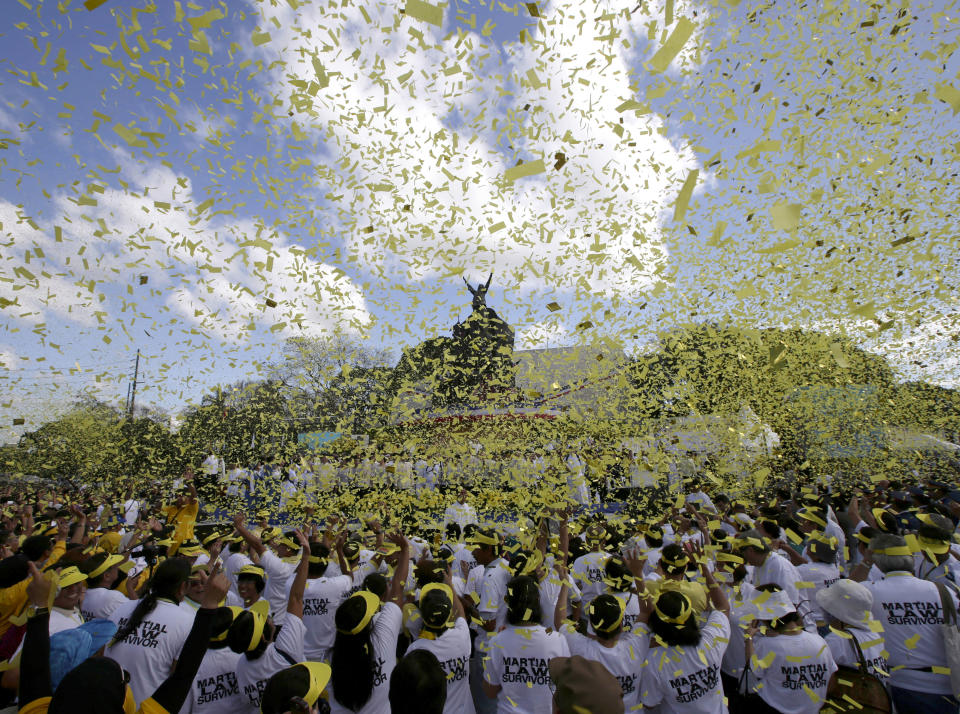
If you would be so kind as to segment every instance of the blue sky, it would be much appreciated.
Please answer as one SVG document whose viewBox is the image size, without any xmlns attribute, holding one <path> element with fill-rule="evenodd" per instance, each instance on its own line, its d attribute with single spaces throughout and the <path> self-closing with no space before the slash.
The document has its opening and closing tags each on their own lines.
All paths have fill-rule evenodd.
<svg viewBox="0 0 960 714">
<path fill-rule="evenodd" d="M 857 3 L 802 8 L 726 2 L 652 4 L 629 14 L 615 4 L 540 3 L 535 19 L 526 6 L 463 4 L 444 8 L 442 28 L 399 13 L 400 3 L 185 3 L 109 2 L 93 11 L 30 0 L 11 4 L 4 39 L 0 131 L 0 352 L 7 397 L 0 405 L 3 439 L 16 438 L 15 417 L 35 428 L 81 388 L 122 403 L 135 349 L 143 350 L 141 401 L 176 410 L 216 384 L 256 376 L 286 336 L 346 328 L 395 350 L 442 332 L 470 305 L 461 274 L 476 280 L 496 271 L 490 303 L 514 325 L 523 346 L 559 346 L 611 336 L 646 345 L 662 329 L 710 319 L 745 325 L 793 325 L 842 333 L 889 357 L 901 376 L 955 385 L 956 286 L 955 168 L 960 147 L 955 110 L 960 32 L 954 3 L 912 8 L 915 16 Z M 684 21 L 694 32 L 665 73 L 645 65 Z M 541 159 L 545 170 L 510 183 L 503 174 L 518 161 Z M 677 215 L 677 195 L 693 169 L 699 171 L 689 207 Z"/>
</svg>

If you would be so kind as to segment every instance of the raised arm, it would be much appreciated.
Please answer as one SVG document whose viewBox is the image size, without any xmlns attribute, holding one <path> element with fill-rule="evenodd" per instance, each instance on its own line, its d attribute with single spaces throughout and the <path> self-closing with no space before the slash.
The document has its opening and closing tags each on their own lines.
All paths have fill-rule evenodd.
<svg viewBox="0 0 960 714">
<path fill-rule="evenodd" d="M 562 563 L 558 563 L 553 567 L 561 581 L 561 587 L 554 613 L 554 629 L 559 631 L 567 615 L 569 583 L 567 568 Z"/>
<path fill-rule="evenodd" d="M 248 544 L 252 551 L 256 552 L 257 556 L 261 556 L 265 553 L 266 549 L 260 538 L 250 531 L 245 526 L 245 517 L 243 513 L 239 513 L 234 516 L 233 521 L 234 526 L 237 532 Z"/>
<path fill-rule="evenodd" d="M 386 537 L 391 542 L 397 544 L 400 548 L 399 558 L 397 567 L 387 592 L 387 601 L 393 602 L 399 606 L 403 604 L 404 587 L 409 571 L 409 543 L 401 533 L 395 533 Z"/>
<path fill-rule="evenodd" d="M 301 559 L 296 570 L 288 599 L 287 612 L 302 619 L 303 613 L 303 599 L 309 568 L 310 548 L 309 541 L 302 531 L 296 529 L 295 536 L 301 547 Z"/>
</svg>

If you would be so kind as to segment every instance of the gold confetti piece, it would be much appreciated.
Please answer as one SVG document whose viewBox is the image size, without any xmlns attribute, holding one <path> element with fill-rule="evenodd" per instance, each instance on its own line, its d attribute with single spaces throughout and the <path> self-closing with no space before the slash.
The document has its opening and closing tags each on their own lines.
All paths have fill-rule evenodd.
<svg viewBox="0 0 960 714">
<path fill-rule="evenodd" d="M 551 302 L 546 305 L 546 307 L 549 311 L 554 312 L 561 310 L 561 305 L 556 302 Z"/>
<path fill-rule="evenodd" d="M 777 230 L 790 231 L 796 230 L 799 224 L 802 206 L 798 204 L 786 202 L 781 202 L 771 206 L 770 211 L 773 225 Z"/>
<path fill-rule="evenodd" d="M 953 114 L 960 112 L 960 90 L 948 84 L 940 84 L 935 86 L 934 96 L 941 101 L 945 102 L 952 108 Z"/>
<path fill-rule="evenodd" d="M 84 6 L 88 11 L 92 11 L 96 9 L 105 4 L 108 0 L 84 0 Z"/>
<path fill-rule="evenodd" d="M 444 14 L 443 8 L 434 5 L 423 0 L 406 0 L 404 11 L 407 16 L 441 27 L 443 26 Z"/>
<path fill-rule="evenodd" d="M 679 193 L 675 203 L 674 212 L 674 221 L 677 222 L 684 219 L 688 206 L 691 197 L 696 184 L 699 173 L 699 169 L 692 169 L 689 173 Z"/>
<path fill-rule="evenodd" d="M 682 16 L 666 42 L 655 54 L 647 64 L 648 69 L 654 73 L 661 73 L 665 71 L 692 35 L 694 28 L 693 22 Z"/>
<path fill-rule="evenodd" d="M 546 170 L 543 161 L 538 159 L 538 160 L 522 163 L 507 170 L 504 175 L 504 179 L 509 182 L 513 182 L 518 179 L 527 177 L 542 173 Z"/>
</svg>

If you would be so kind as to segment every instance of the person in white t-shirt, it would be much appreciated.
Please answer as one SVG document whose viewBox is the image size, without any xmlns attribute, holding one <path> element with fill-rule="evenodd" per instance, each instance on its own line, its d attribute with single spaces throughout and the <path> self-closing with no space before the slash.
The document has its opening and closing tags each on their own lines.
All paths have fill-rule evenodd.
<svg viewBox="0 0 960 714">
<path fill-rule="evenodd" d="M 246 528 L 244 513 L 236 514 L 233 521 L 235 529 L 248 545 L 251 551 L 259 555 L 259 564 L 265 572 L 266 579 L 263 597 L 270 603 L 270 612 L 276 622 L 280 624 L 284 622 L 290 586 L 297 567 L 296 557 L 297 543 L 290 538 L 282 535 L 275 539 L 276 553 L 268 549 L 257 535 Z"/>
<path fill-rule="evenodd" d="M 173 671 L 174 666 L 193 624 L 194 616 L 178 607 L 186 592 L 191 566 L 185 558 L 169 558 L 158 565 L 151 580 L 149 593 L 140 601 L 128 601 L 113 611 L 110 619 L 118 625 L 118 631 L 105 650 L 105 656 L 115 660 L 130 674 L 130 685 L 137 703 L 146 700 Z"/>
<path fill-rule="evenodd" d="M 303 600 L 309 564 L 309 545 L 305 535 L 298 530 L 294 533 L 301 546 L 301 558 L 291 584 L 283 626 L 279 627 L 273 622 L 273 618 L 256 611 L 245 610 L 237 615 L 228 633 L 229 648 L 234 652 L 242 654 L 237 663 L 237 683 L 242 696 L 241 702 L 235 710 L 236 714 L 259 714 L 263 688 L 273 674 L 305 659 L 303 648 L 305 629 L 302 618 L 303 612 Z"/>
<path fill-rule="evenodd" d="M 743 557 L 746 563 L 754 568 L 751 578 L 751 584 L 757 587 L 767 584 L 776 584 L 787 593 L 793 605 L 798 605 L 800 601 L 799 590 L 796 585 L 801 579 L 796 567 L 788 560 L 778 553 L 771 551 L 769 543 L 758 530 L 749 530 L 738 536 L 738 540 L 741 545 L 739 554 Z"/>
<path fill-rule="evenodd" d="M 706 622 L 701 626 L 698 622 L 692 603 L 683 592 L 669 590 L 660 594 L 649 616 L 649 628 L 653 634 L 653 640 L 641 673 L 641 702 L 646 707 L 660 707 L 659 711 L 665 714 L 682 713 L 723 714 L 727 711 L 719 669 L 730 637 L 729 603 L 723 590 L 715 580 L 704 560 L 700 568 L 708 589 L 710 603 L 715 609 L 706 613 Z"/>
<path fill-rule="evenodd" d="M 127 497 L 123 504 L 123 508 L 125 516 L 125 522 L 127 529 L 131 528 L 137 523 L 142 506 L 142 502 L 134 497 L 133 489 L 130 489 L 127 494 Z"/>
<path fill-rule="evenodd" d="M 843 579 L 817 592 L 816 599 L 818 606 L 828 620 L 830 630 L 825 639 L 837 665 L 859 669 L 861 653 L 870 673 L 885 681 L 889 675 L 882 628 L 872 615 L 873 596 L 870 590 L 860 583 L 847 579 Z"/>
<path fill-rule="evenodd" d="M 762 702 L 755 702 L 752 708 L 759 712 L 778 712 L 782 714 L 816 714 L 824 705 L 830 680 L 837 668 L 829 648 L 823 638 L 816 634 L 805 630 L 803 619 L 786 591 L 773 583 L 759 586 L 754 602 L 758 609 L 758 622 L 748 630 L 746 641 L 746 655 L 750 661 L 751 677 L 756 679 L 753 687 Z M 762 626 L 764 636 L 757 636 Z"/>
<path fill-rule="evenodd" d="M 799 611 L 804 615 L 807 626 L 816 626 L 818 633 L 824 636 L 828 630 L 828 624 L 825 616 L 817 604 L 816 597 L 818 593 L 836 582 L 840 579 L 840 572 L 837 560 L 839 543 L 835 537 L 827 535 L 819 531 L 809 532 L 807 549 L 811 562 L 795 566 L 804 586 L 798 589 L 800 598 Z"/>
<path fill-rule="evenodd" d="M 590 551 L 575 560 L 570 571 L 581 590 L 581 603 L 585 612 L 593 598 L 603 593 L 606 588 L 604 582 L 604 567 L 607 560 L 611 555 L 604 550 L 606 535 L 606 529 L 600 524 L 593 524 L 586 529 L 585 540 Z"/>
<path fill-rule="evenodd" d="M 571 656 L 577 655 L 601 663 L 618 680 L 622 693 L 625 711 L 639 711 L 642 707 L 640 685 L 641 668 L 648 654 L 650 632 L 646 624 L 652 609 L 652 601 L 644 600 L 631 626 L 627 626 L 625 618 L 626 613 L 623 600 L 614 594 L 604 593 L 591 602 L 588 615 L 593 637 L 578 633 L 572 626 L 567 625 L 560 629 L 567 641 Z M 561 598 L 566 597 L 563 591 Z"/>
<path fill-rule="evenodd" d="M 506 594 L 511 575 L 508 563 L 502 556 L 502 542 L 497 532 L 492 529 L 478 529 L 472 537 L 473 555 L 479 565 L 470 574 L 467 581 L 467 590 L 478 593 L 477 615 L 482 622 L 474 643 L 474 654 L 471 660 L 471 689 L 477 714 L 488 714 L 495 710 L 495 705 L 483 692 L 483 660 L 487 657 L 489 641 L 492 635 L 506 624 L 507 618 Z"/>
<path fill-rule="evenodd" d="M 452 591 L 452 579 L 448 571 L 446 584 L 430 583 L 422 588 L 418 605 L 423 624 L 419 638 L 410 645 L 408 653 L 424 649 L 435 655 L 446 676 L 447 688 L 443 714 L 474 714 L 475 709 L 470 690 L 469 675 L 469 664 L 471 652 L 471 639 L 460 598 Z"/>
<path fill-rule="evenodd" d="M 462 533 L 467 525 L 477 524 L 477 517 L 475 509 L 467 501 L 469 494 L 466 489 L 461 489 L 457 501 L 446 508 L 444 515 L 443 528 L 445 529 L 447 525 L 453 523 L 457 524 Z"/>
<path fill-rule="evenodd" d="M 49 630 L 51 635 L 61 631 L 78 627 L 85 622 L 81 612 L 81 606 L 84 596 L 84 586 L 87 576 L 74 565 L 61 570 L 58 576 L 57 583 L 58 591 L 50 611 Z"/>
<path fill-rule="evenodd" d="M 318 542 L 312 542 L 310 546 L 310 563 L 308 573 L 308 579 L 304 595 L 304 606 L 303 619 L 306 629 L 304 651 L 308 661 L 329 663 L 329 654 L 334 642 L 335 630 L 334 616 L 337 609 L 354 588 L 354 581 L 348 564 L 343 561 L 343 567 L 347 568 L 346 574 L 340 575 L 328 576 L 330 551 L 328 547 Z M 342 547 L 338 545 L 338 552 L 342 561 Z"/>
<path fill-rule="evenodd" d="M 400 534 L 391 534 L 387 539 L 400 548 L 397 568 L 385 594 L 387 601 L 381 604 L 380 598 L 372 592 L 361 590 L 345 600 L 337 609 L 335 619 L 337 632 L 331 656 L 332 671 L 329 702 L 332 714 L 389 714 L 389 680 L 396 663 L 396 647 L 402 624 L 401 604 L 409 568 L 409 542 Z"/>
<path fill-rule="evenodd" d="M 89 620 L 99 618 L 110 618 L 112 614 L 117 608 L 130 602 L 130 598 L 123 592 L 111 589 L 119 575 L 119 566 L 124 560 L 124 556 L 116 555 L 99 554 L 82 563 L 81 570 L 87 574 L 87 588 L 81 608 L 84 620 Z"/>
<path fill-rule="evenodd" d="M 528 576 L 518 576 L 510 580 L 507 587 L 507 627 L 490 638 L 487 658 L 483 661 L 483 688 L 489 698 L 497 700 L 497 714 L 550 714 L 552 707 L 551 681 L 549 671 L 549 661 L 555 657 L 568 657 L 570 653 L 566 639 L 557 632 L 549 633 L 539 623 L 541 619 L 539 591 L 535 580 Z"/>
<path fill-rule="evenodd" d="M 890 690 L 894 705 L 900 714 L 926 714 L 960 709 L 960 702 L 952 694 L 949 674 L 942 673 L 949 665 L 942 629 L 944 615 L 941 595 L 935 583 L 915 577 L 912 572 L 914 561 L 912 553 L 903 537 L 891 534 L 881 534 L 872 538 L 867 558 L 854 572 L 855 578 L 874 563 L 884 574 L 880 581 L 863 583 L 873 594 L 872 613 L 883 627 L 887 659 L 890 669 Z M 957 610 L 957 598 L 948 591 L 949 605 Z"/>
<path fill-rule="evenodd" d="M 236 670 L 241 655 L 232 651 L 228 645 L 227 636 L 234 619 L 242 610 L 238 607 L 221 607 L 217 610 L 211 633 L 210 643 L 195 677 L 186 702 L 181 710 L 180 714 L 232 714 L 243 709 L 246 700 L 237 683 Z"/>
</svg>

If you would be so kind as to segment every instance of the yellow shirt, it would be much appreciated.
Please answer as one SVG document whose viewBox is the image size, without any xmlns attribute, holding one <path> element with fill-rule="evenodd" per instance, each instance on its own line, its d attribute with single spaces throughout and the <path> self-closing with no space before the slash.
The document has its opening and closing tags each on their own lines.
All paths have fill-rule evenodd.
<svg viewBox="0 0 960 714">
<path fill-rule="evenodd" d="M 194 528 L 197 518 L 199 510 L 199 505 L 198 501 L 194 501 L 181 507 L 174 505 L 167 506 L 165 511 L 168 524 L 174 525 L 175 529 L 171 539 L 179 543 L 194 538 Z"/>
<path fill-rule="evenodd" d="M 9 618 L 21 612 L 28 603 L 27 588 L 33 578 L 28 577 L 20 582 L 8 588 L 0 590 L 0 636 L 6 633 L 10 626 Z M 44 563 L 44 567 L 59 560 L 66 550 L 66 541 L 56 541 L 52 549 L 49 559 Z"/>
</svg>

